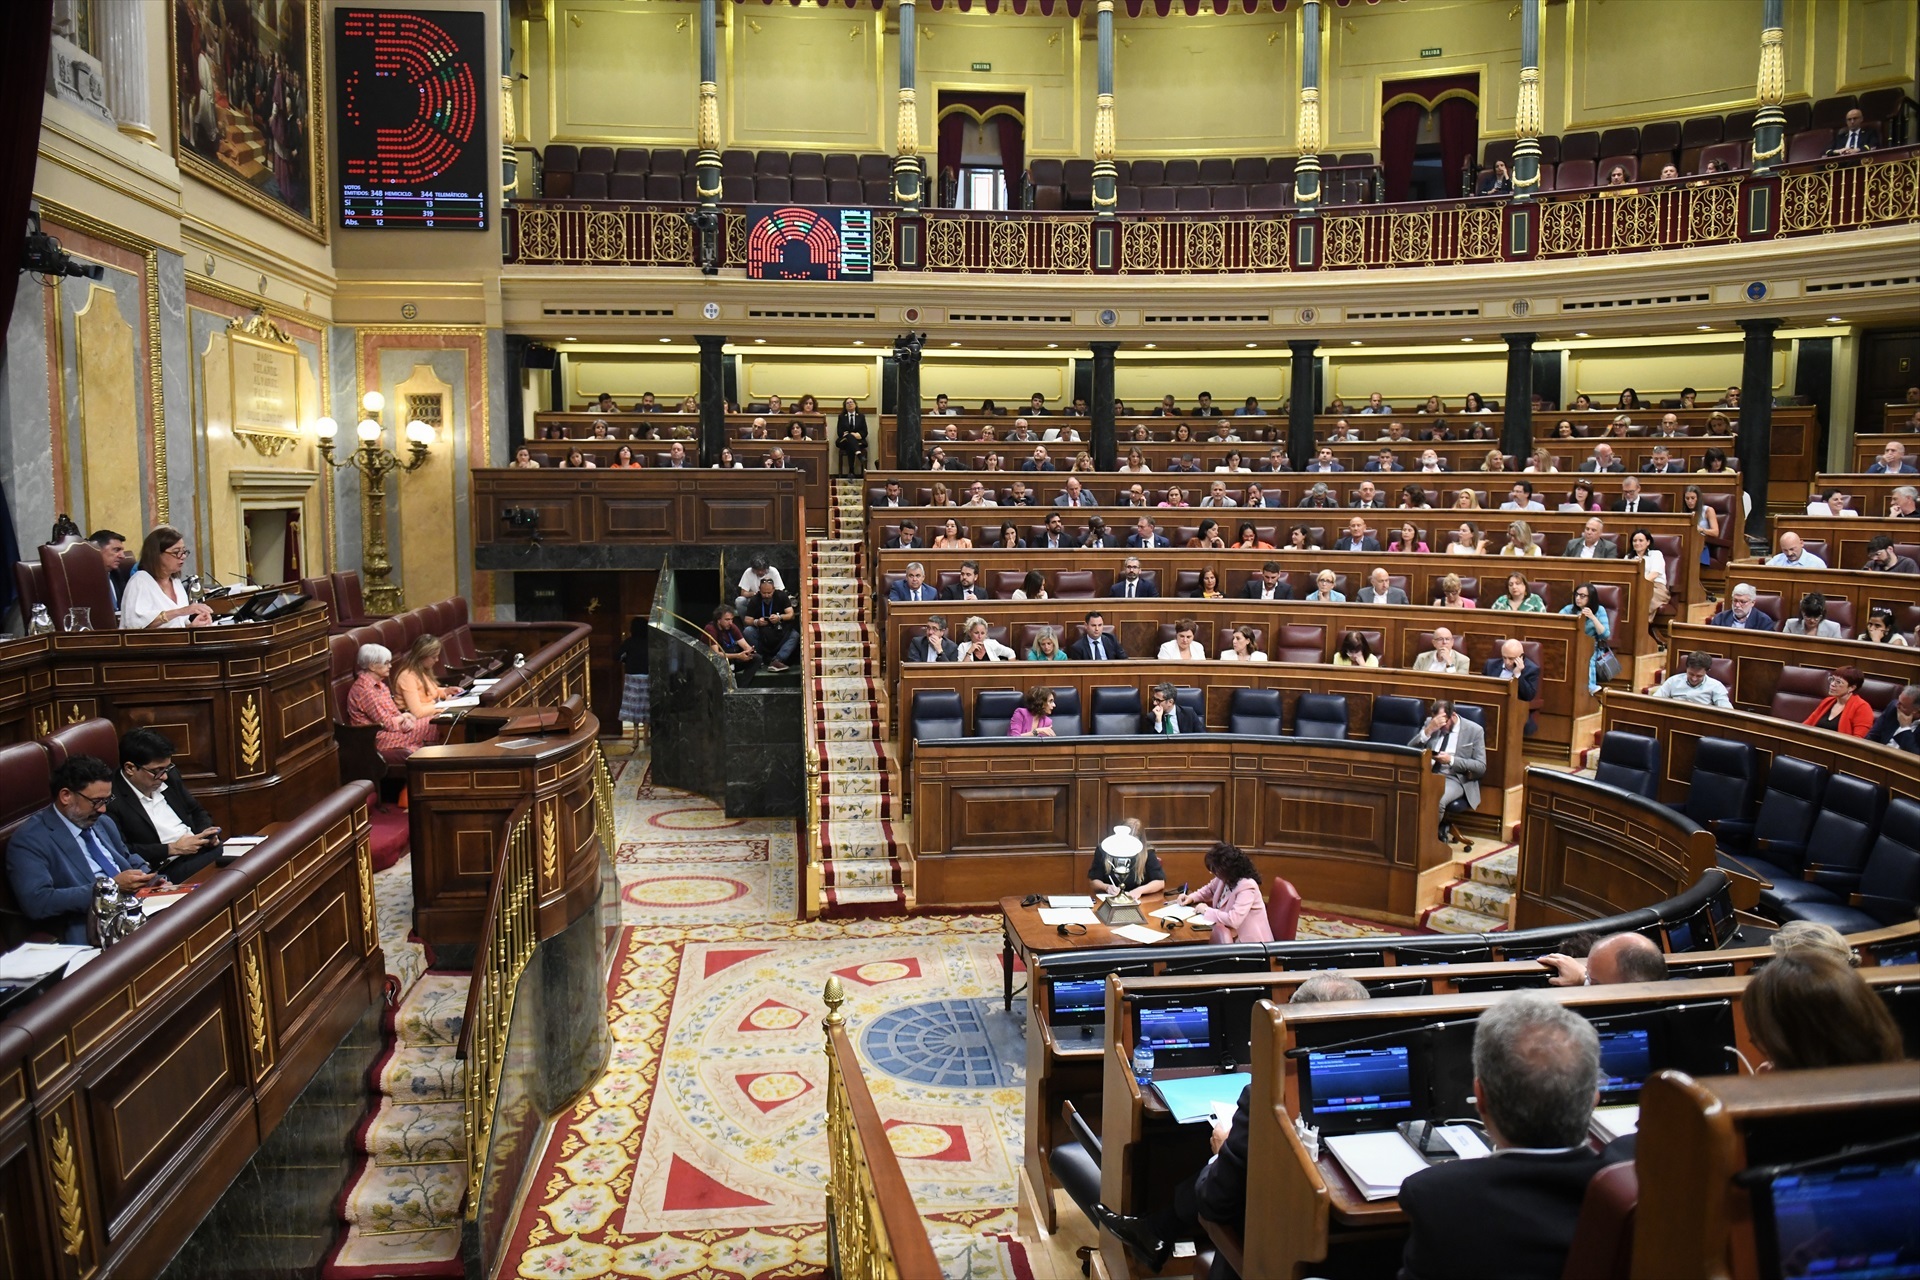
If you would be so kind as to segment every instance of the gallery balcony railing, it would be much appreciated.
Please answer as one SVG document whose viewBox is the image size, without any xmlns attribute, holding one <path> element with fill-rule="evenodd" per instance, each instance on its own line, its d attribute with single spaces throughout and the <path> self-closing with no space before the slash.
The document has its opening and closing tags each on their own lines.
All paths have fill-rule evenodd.
<svg viewBox="0 0 1920 1280">
<path fill-rule="evenodd" d="M 1223 275 L 1435 266 L 1559 259 L 1779 240 L 1920 222 L 1920 147 L 1782 167 L 1760 176 L 1744 171 L 1710 177 L 1546 193 L 1530 203 L 1493 198 L 1327 208 L 1315 219 L 1287 210 L 1222 213 L 1124 213 L 1105 225 L 1086 212 L 1009 213 L 928 208 L 911 221 L 894 208 L 873 210 L 872 264 L 875 271 L 1052 275 Z M 694 239 L 685 204 L 594 201 L 517 201 L 507 207 L 507 264 L 533 266 L 693 268 Z M 747 260 L 747 208 L 722 208 L 721 269 L 745 268 Z M 1103 227 L 1112 231 L 1111 250 L 1100 251 Z"/>
</svg>

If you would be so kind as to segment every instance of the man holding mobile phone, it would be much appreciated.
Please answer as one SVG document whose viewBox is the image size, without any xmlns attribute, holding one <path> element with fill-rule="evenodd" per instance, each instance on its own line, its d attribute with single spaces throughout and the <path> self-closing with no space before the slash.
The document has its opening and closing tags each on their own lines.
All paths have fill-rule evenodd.
<svg viewBox="0 0 1920 1280">
<path fill-rule="evenodd" d="M 217 858 L 220 832 L 207 811 L 189 792 L 173 762 L 176 747 L 165 735 L 148 727 L 130 731 L 120 739 L 121 770 L 115 779 L 107 810 L 133 854 L 178 884 Z"/>
<path fill-rule="evenodd" d="M 96 878 L 109 877 L 123 890 L 132 892 L 161 883 L 163 879 L 141 858 L 129 850 L 114 820 L 105 814 L 113 791 L 114 769 L 91 756 L 74 756 L 53 772 L 50 783 L 51 804 L 29 816 L 15 832 L 6 850 L 6 870 L 18 907 L 29 919 L 29 930 L 49 932 L 61 943 L 86 946 Z"/>
</svg>

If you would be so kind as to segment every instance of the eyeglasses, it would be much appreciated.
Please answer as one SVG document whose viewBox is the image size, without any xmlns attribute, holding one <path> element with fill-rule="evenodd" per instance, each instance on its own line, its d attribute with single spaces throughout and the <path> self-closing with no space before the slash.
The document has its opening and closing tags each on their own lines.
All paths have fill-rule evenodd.
<svg viewBox="0 0 1920 1280">
<path fill-rule="evenodd" d="M 87 796 L 83 794 L 77 794 L 76 798 L 96 811 L 104 811 L 108 806 L 111 799 L 111 792 L 109 795 L 97 798 Z"/>
<path fill-rule="evenodd" d="M 183 545 L 177 545 L 161 553 L 165 556 L 178 558 L 183 560 L 189 557 L 191 553 L 190 549 Z"/>
<path fill-rule="evenodd" d="M 165 779 L 170 765 L 143 765 L 133 764 L 132 768 L 155 779 Z"/>
</svg>

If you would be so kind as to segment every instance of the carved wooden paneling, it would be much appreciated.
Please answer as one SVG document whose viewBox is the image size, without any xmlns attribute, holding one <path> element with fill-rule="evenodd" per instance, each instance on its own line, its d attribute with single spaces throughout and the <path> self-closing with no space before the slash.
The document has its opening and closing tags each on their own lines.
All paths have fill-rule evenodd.
<svg viewBox="0 0 1920 1280">
<path fill-rule="evenodd" d="M 799 535 L 798 510 L 804 497 L 810 521 L 824 520 L 827 499 L 824 475 L 817 482 L 819 494 L 809 495 L 809 477 L 799 469 L 742 471 L 649 468 L 637 471 L 476 469 L 472 474 L 474 544 L 483 564 L 497 559 L 500 567 L 522 567 L 532 541 L 526 532 L 506 526 L 501 513 L 510 508 L 532 509 L 539 515 L 539 547 L 604 546 L 661 547 L 709 542 L 791 542 Z"/>
<path fill-rule="evenodd" d="M 1533 769 L 1527 773 L 1528 805 L 1522 831 L 1520 898 L 1516 911 L 1516 926 L 1526 928 L 1592 919 L 1656 904 L 1693 885 L 1714 863 L 1714 840 L 1681 814 L 1582 778 L 1556 771 Z"/>
</svg>

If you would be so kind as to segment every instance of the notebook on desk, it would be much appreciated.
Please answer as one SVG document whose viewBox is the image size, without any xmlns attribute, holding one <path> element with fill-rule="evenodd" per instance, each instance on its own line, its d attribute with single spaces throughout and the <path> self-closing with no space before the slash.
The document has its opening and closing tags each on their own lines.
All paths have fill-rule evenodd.
<svg viewBox="0 0 1920 1280">
<path fill-rule="evenodd" d="M 1375 1201 L 1395 1196 L 1406 1178 L 1428 1167 L 1428 1162 L 1396 1131 L 1334 1135 L 1323 1139 L 1327 1148 L 1366 1200 Z"/>
<path fill-rule="evenodd" d="M 1251 1073 L 1239 1072 L 1168 1079 L 1156 1079 L 1152 1086 L 1179 1124 L 1209 1120 L 1217 1107 L 1229 1113 L 1235 1109 L 1242 1092 L 1251 1082 Z"/>
</svg>

